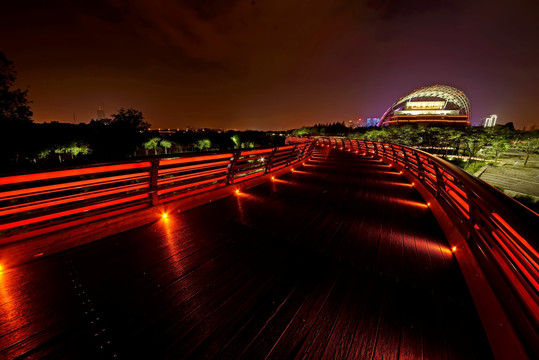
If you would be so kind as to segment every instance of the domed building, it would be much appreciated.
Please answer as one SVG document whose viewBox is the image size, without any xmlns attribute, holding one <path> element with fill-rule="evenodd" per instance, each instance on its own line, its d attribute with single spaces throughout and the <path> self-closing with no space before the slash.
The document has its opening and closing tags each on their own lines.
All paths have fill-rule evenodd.
<svg viewBox="0 0 539 360">
<path fill-rule="evenodd" d="M 440 126 L 452 125 L 453 126 L 469 126 L 471 107 L 469 99 L 462 91 L 450 86 L 444 85 L 433 85 L 414 90 L 409 94 L 401 98 L 396 102 L 385 112 L 380 121 L 380 126 L 415 124 L 426 124 Z"/>
</svg>

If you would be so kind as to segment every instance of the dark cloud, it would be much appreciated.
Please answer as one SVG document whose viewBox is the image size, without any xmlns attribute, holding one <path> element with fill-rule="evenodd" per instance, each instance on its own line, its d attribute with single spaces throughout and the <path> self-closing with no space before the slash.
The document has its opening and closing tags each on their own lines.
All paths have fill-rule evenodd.
<svg viewBox="0 0 539 360">
<path fill-rule="evenodd" d="M 432 1 L 340 0 L 332 1 L 300 0 L 277 1 L 227 0 L 207 1 L 185 0 L 110 0 L 82 1 L 53 0 L 32 3 L 12 2 L 0 15 L 0 43 L 5 54 L 17 66 L 20 86 L 30 85 L 36 121 L 69 120 L 75 112 L 81 120 L 94 116 L 97 105 L 103 103 L 109 113 L 121 107 L 131 106 L 141 109 L 156 126 L 193 126 L 286 128 L 314 123 L 380 115 L 397 98 L 418 87 L 435 83 L 445 83 L 464 90 L 471 98 L 475 116 L 481 117 L 497 111 L 501 121 L 523 122 L 533 104 L 539 61 L 536 45 L 529 39 L 538 38 L 532 7 L 535 2 L 506 4 L 500 1 Z"/>
</svg>

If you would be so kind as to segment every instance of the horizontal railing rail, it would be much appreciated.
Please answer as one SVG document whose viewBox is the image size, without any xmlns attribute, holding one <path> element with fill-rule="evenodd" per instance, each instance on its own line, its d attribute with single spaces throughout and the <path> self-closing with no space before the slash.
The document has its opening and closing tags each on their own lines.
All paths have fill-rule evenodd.
<svg viewBox="0 0 539 360">
<path fill-rule="evenodd" d="M 47 228 L 59 229 L 134 210 L 166 203 L 187 196 L 248 180 L 299 162 L 312 153 L 313 142 L 295 142 L 293 137 L 286 140 L 292 144 L 274 148 L 242 150 L 230 152 L 156 158 L 116 163 L 102 164 L 76 168 L 9 175 L 0 177 L 0 240 L 0 244 L 13 240 L 13 236 Z"/>
<path fill-rule="evenodd" d="M 395 144 L 352 139 L 321 137 L 317 139 L 319 143 L 367 155 L 373 155 L 385 159 L 388 163 L 408 172 L 430 192 L 441 206 L 453 225 L 468 243 L 476 259 L 487 278 L 497 297 L 522 338 L 526 339 L 527 345 L 537 350 L 537 337 L 539 326 L 539 244 L 538 232 L 539 216 L 535 213 L 493 187 L 467 173 L 451 163 L 423 151 L 409 147 Z"/>
</svg>

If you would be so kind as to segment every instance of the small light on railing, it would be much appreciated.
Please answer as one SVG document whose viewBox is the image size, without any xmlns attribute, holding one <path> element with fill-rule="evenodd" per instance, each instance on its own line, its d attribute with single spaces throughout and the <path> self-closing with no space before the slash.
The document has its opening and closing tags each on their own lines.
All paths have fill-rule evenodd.
<svg viewBox="0 0 539 360">
<path fill-rule="evenodd" d="M 402 175 L 402 171 L 398 171 L 400 172 L 398 173 Z"/>
<path fill-rule="evenodd" d="M 457 248 L 456 246 L 453 246 L 451 249 L 452 252 L 456 252 Z"/>
<path fill-rule="evenodd" d="M 275 177 L 273 176 L 270 178 L 273 180 L 275 180 Z"/>
<path fill-rule="evenodd" d="M 162 216 L 163 219 L 167 219 L 168 218 L 168 214 L 167 213 L 163 213 Z"/>
<path fill-rule="evenodd" d="M 238 194 L 236 195 L 240 194 L 240 190 L 238 189 L 236 189 L 235 192 L 235 194 Z"/>
<path fill-rule="evenodd" d="M 411 184 L 413 187 L 415 183 L 413 182 Z"/>
<path fill-rule="evenodd" d="M 430 202 L 427 202 L 427 206 L 430 206 Z"/>
</svg>

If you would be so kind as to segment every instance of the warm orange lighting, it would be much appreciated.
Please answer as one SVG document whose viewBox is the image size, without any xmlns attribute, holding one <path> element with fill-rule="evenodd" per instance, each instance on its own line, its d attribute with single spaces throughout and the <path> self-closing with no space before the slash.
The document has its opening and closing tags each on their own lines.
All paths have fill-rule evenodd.
<svg viewBox="0 0 539 360">
<path fill-rule="evenodd" d="M 238 189 L 236 189 L 235 192 L 236 194 L 240 194 L 240 190 Z"/>
<path fill-rule="evenodd" d="M 163 213 L 162 216 L 163 219 L 167 219 L 168 218 L 168 214 L 167 213 Z"/>
<path fill-rule="evenodd" d="M 275 180 L 275 177 L 273 176 L 270 178 L 273 180 Z"/>
<path fill-rule="evenodd" d="M 427 202 L 427 206 L 430 206 L 430 202 Z"/>
<path fill-rule="evenodd" d="M 412 182 L 411 185 L 414 186 L 414 182 Z"/>
<path fill-rule="evenodd" d="M 295 172 L 295 169 L 291 169 L 291 172 Z"/>
<path fill-rule="evenodd" d="M 455 252 L 457 249 L 456 245 L 455 247 L 454 245 L 451 249 L 452 252 Z"/>
<path fill-rule="evenodd" d="M 402 175 L 402 171 L 398 171 L 400 172 L 398 173 Z"/>
</svg>

